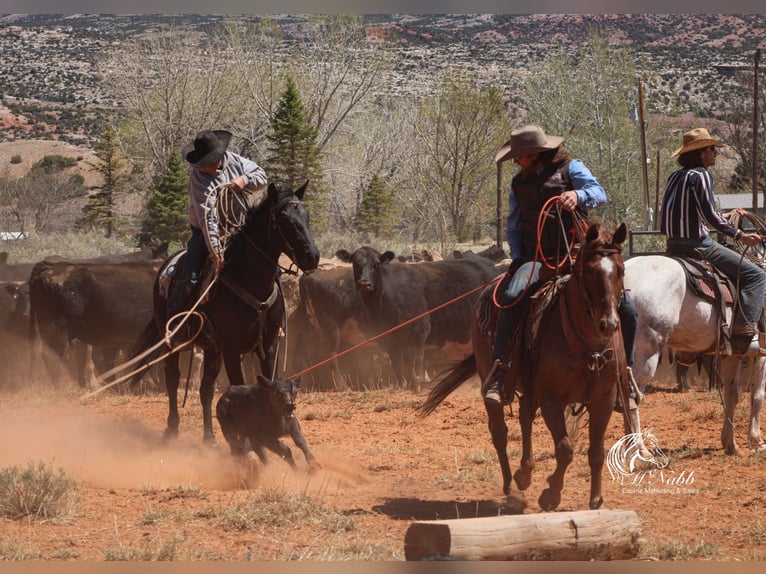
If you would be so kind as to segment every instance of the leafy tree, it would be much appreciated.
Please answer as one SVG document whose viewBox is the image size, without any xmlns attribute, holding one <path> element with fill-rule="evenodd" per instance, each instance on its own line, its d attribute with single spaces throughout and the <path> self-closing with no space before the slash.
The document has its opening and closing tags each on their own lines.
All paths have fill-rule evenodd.
<svg viewBox="0 0 766 574">
<path fill-rule="evenodd" d="M 271 123 L 271 132 L 268 138 L 270 155 L 265 162 L 270 180 L 284 182 L 295 188 L 300 187 L 308 179 L 309 192 L 305 200 L 311 213 L 315 229 L 320 232 L 326 225 L 327 220 L 326 205 L 326 192 L 323 186 L 323 178 L 320 154 L 316 144 L 317 130 L 307 122 L 305 110 L 296 86 L 292 78 L 288 77 Z"/>
<path fill-rule="evenodd" d="M 159 180 L 150 192 L 146 207 L 147 213 L 142 222 L 142 231 L 141 238 L 144 242 L 183 241 L 188 234 L 189 227 L 188 220 L 188 175 L 180 153 L 176 150 L 170 156 L 165 174 Z"/>
<path fill-rule="evenodd" d="M 103 176 L 103 185 L 92 187 L 98 191 L 91 195 L 83 209 L 83 216 L 79 223 L 84 227 L 103 229 L 105 237 L 111 237 L 117 220 L 114 210 L 116 195 L 125 181 L 124 164 L 121 159 L 117 142 L 116 133 L 110 124 L 105 130 L 102 138 L 95 147 L 95 154 L 98 160 L 90 164 Z"/>
<path fill-rule="evenodd" d="M 392 237 L 396 225 L 399 219 L 395 196 L 377 172 L 372 178 L 364 194 L 356 216 L 356 226 L 359 231 L 369 233 L 378 238 L 388 239 Z"/>
</svg>

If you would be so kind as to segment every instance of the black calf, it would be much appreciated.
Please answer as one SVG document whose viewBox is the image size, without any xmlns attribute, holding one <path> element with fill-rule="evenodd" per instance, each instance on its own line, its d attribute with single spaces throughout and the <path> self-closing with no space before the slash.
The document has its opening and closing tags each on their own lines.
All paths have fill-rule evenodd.
<svg viewBox="0 0 766 574">
<path fill-rule="evenodd" d="M 278 439 L 289 434 L 295 443 L 303 452 L 309 467 L 313 470 L 322 467 L 309 450 L 298 421 L 294 414 L 296 396 L 300 382 L 287 379 L 277 379 L 273 381 L 259 374 L 255 385 L 232 385 L 222 394 L 216 405 L 216 414 L 224 437 L 230 446 L 233 455 L 245 455 L 245 438 L 249 440 L 254 451 L 263 463 L 267 462 L 264 447 L 280 455 L 291 467 L 296 468 L 290 448 Z"/>
</svg>

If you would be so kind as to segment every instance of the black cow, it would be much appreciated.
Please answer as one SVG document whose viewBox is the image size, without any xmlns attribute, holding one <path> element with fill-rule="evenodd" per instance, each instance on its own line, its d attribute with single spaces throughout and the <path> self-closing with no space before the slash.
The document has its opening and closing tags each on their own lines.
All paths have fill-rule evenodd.
<svg viewBox="0 0 766 574">
<path fill-rule="evenodd" d="M 365 332 L 371 329 L 366 309 L 355 285 L 352 267 L 343 266 L 319 270 L 300 276 L 298 304 L 288 326 L 288 351 L 291 355 L 294 373 L 310 368 L 365 340 Z M 379 382 L 393 375 L 388 358 L 378 344 L 370 344 L 356 349 L 340 358 L 310 371 L 303 376 L 304 388 L 320 389 L 355 387 L 370 383 L 373 378 Z"/>
<path fill-rule="evenodd" d="M 290 448 L 278 439 L 289 434 L 295 443 L 302 451 L 311 470 L 315 470 L 321 467 L 308 447 L 295 414 L 295 399 L 299 386 L 299 380 L 281 379 L 272 380 L 258 373 L 256 383 L 252 385 L 230 385 L 216 403 L 216 413 L 223 435 L 228 443 L 232 454 L 238 456 L 246 454 L 245 439 L 248 439 L 253 449 L 263 464 L 267 463 L 265 448 L 269 449 L 284 459 L 293 468 L 297 468 Z"/>
<path fill-rule="evenodd" d="M 351 253 L 342 249 L 335 254 L 342 260 L 352 263 L 356 286 L 361 295 L 368 312 L 373 329 L 377 334 L 398 326 L 422 314 L 428 313 L 422 318 L 398 329 L 396 336 L 388 335 L 379 340 L 380 344 L 388 353 L 394 370 L 401 383 L 410 383 L 417 388 L 429 379 L 423 364 L 426 345 L 442 348 L 450 344 L 462 345 L 467 350 L 470 341 L 469 322 L 472 305 L 478 297 L 478 291 L 467 297 L 459 298 L 478 287 L 489 283 L 500 274 L 489 260 L 480 257 L 409 264 L 394 262 L 395 254 L 389 250 L 382 254 L 367 245 Z M 430 312 L 444 304 L 448 304 L 437 311 Z"/>
<path fill-rule="evenodd" d="M 59 363 L 74 340 L 96 347 L 105 359 L 100 369 L 114 366 L 119 351 L 130 347 L 153 314 L 152 287 L 161 260 L 121 260 L 119 256 L 111 256 L 93 261 L 82 260 L 72 261 L 47 259 L 36 264 L 30 276 L 30 328 L 32 336 L 38 335 L 54 356 L 43 355 L 49 374 L 55 381 L 59 374 Z M 80 363 L 86 353 L 78 353 L 77 377 L 80 386 L 85 386 L 85 365 Z"/>
</svg>

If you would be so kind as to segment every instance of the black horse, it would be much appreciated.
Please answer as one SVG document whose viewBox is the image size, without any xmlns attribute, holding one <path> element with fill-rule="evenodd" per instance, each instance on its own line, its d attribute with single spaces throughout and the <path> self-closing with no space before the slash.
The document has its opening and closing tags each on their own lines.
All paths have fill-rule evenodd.
<svg viewBox="0 0 766 574">
<path fill-rule="evenodd" d="M 285 304 L 277 285 L 280 254 L 285 253 L 304 272 L 316 269 L 319 259 L 319 252 L 309 228 L 309 217 L 302 201 L 307 183 L 294 192 L 289 187 L 270 184 L 266 198 L 260 204 L 249 209 L 244 224 L 232 239 L 225 253 L 226 264 L 207 300 L 197 308 L 203 317 L 202 329 L 193 344 L 203 350 L 203 374 L 200 386 L 200 400 L 203 412 L 203 439 L 213 441 L 212 404 L 215 382 L 223 361 L 230 384 L 244 384 L 240 356 L 251 351 L 258 352 L 262 374 L 272 378 L 278 350 L 278 335 L 285 316 Z M 154 285 L 154 316 L 134 346 L 132 356 L 137 356 L 158 343 L 164 335 L 166 324 L 166 299 L 160 295 L 160 278 L 170 259 L 159 272 Z M 177 393 L 180 379 L 179 353 L 172 353 L 164 359 L 166 388 L 170 404 L 165 436 L 177 436 L 179 421 Z M 160 347 L 141 361 L 146 365 L 167 348 Z M 192 324 L 199 319 L 192 315 L 188 322 Z"/>
</svg>

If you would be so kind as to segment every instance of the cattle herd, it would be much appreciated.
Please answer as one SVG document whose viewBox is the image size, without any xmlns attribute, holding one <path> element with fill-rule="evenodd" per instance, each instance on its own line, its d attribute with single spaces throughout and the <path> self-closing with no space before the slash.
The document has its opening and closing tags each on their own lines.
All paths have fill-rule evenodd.
<svg viewBox="0 0 766 574">
<path fill-rule="evenodd" d="M 283 334 L 277 378 L 271 382 L 259 373 L 258 361 L 244 356 L 250 389 L 223 394 L 217 412 L 225 437 L 233 449 L 246 437 L 260 457 L 264 445 L 290 461 L 289 451 L 277 438 L 288 433 L 312 461 L 289 402 L 284 413 L 270 400 L 288 379 L 297 379 L 304 389 L 321 391 L 342 388 L 365 388 L 395 385 L 418 390 L 449 363 L 470 353 L 469 316 L 479 290 L 507 270 L 502 251 L 490 249 L 480 254 L 453 254 L 453 259 L 443 260 L 427 251 L 419 251 L 406 258 L 365 246 L 351 253 L 343 249 L 312 272 L 293 277 L 285 274 L 280 281 L 288 315 Z M 153 314 L 153 289 L 158 270 L 168 257 L 167 244 L 127 254 L 76 260 L 52 255 L 36 263 L 9 263 L 7 253 L 0 254 L 0 354 L 0 392 L 38 383 L 58 387 L 76 383 L 84 391 L 98 388 L 107 381 L 100 377 L 126 361 L 130 351 Z M 253 409 L 272 422 L 248 435 L 241 421 Z M 158 392 L 161 373 L 153 370 L 144 375 L 143 391 Z M 256 407 L 251 395 L 257 391 L 263 405 Z M 219 380 L 217 387 L 224 392 L 228 381 Z"/>
</svg>

